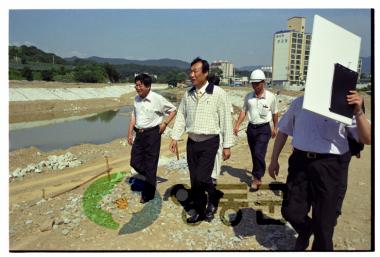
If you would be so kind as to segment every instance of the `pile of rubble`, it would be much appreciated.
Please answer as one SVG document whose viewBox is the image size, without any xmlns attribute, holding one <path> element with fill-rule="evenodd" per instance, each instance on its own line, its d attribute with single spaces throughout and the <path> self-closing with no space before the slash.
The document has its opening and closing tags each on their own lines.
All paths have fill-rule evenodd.
<svg viewBox="0 0 380 257">
<path fill-rule="evenodd" d="M 70 152 L 68 152 L 63 155 L 59 155 L 59 156 L 54 155 L 48 156 L 48 159 L 42 161 L 37 164 L 33 163 L 24 168 L 17 168 L 9 174 L 9 178 L 23 177 L 24 176 L 28 173 L 40 173 L 44 171 L 45 170 L 62 170 L 67 167 L 76 167 L 82 164 L 82 161 L 78 159 L 75 155 Z"/>
</svg>

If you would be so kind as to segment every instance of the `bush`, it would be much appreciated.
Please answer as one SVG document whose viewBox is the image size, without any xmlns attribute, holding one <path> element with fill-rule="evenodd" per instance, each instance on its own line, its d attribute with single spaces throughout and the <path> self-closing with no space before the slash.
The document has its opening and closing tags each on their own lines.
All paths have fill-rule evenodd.
<svg viewBox="0 0 380 257">
<path fill-rule="evenodd" d="M 74 77 L 77 82 L 92 83 L 97 83 L 106 82 L 106 77 L 105 73 L 103 69 L 94 65 L 90 67 L 81 67 L 77 68 L 74 74 Z"/>
<path fill-rule="evenodd" d="M 25 79 L 29 81 L 33 81 L 33 74 L 32 70 L 28 67 L 24 67 L 21 72 L 21 74 Z"/>
<path fill-rule="evenodd" d="M 47 81 L 53 81 L 53 71 L 51 70 L 45 70 L 41 71 L 41 76 L 42 80 Z"/>
<path fill-rule="evenodd" d="M 10 67 L 9 72 L 9 80 L 22 80 L 23 78 L 23 77 L 20 71 L 15 69 L 11 69 Z"/>
</svg>

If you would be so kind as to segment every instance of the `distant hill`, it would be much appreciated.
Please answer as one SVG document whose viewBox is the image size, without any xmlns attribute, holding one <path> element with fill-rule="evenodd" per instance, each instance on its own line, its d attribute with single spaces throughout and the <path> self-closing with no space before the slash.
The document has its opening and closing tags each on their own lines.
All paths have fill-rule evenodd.
<svg viewBox="0 0 380 257">
<path fill-rule="evenodd" d="M 180 60 L 164 58 L 165 59 L 160 59 L 136 60 L 132 60 L 120 58 L 107 58 L 92 56 L 94 57 L 84 58 L 80 58 L 73 56 L 75 57 L 65 58 L 65 60 L 70 61 L 74 61 L 78 59 L 85 61 L 85 60 L 92 61 L 98 63 L 107 63 L 115 65 L 132 64 L 140 65 L 145 66 L 155 66 L 174 67 L 182 69 L 187 69 L 190 65 L 191 64 Z"/>
<path fill-rule="evenodd" d="M 65 60 L 62 58 L 52 53 L 47 53 L 41 50 L 34 46 L 27 46 L 24 45 L 20 46 L 9 46 L 9 62 L 12 63 L 20 63 L 24 64 L 31 63 L 47 63 L 64 64 Z"/>
</svg>

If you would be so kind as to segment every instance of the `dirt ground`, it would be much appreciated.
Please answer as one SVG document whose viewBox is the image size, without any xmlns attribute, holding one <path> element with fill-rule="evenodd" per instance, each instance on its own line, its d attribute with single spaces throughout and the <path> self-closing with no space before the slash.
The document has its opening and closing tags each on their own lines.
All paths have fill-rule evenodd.
<svg viewBox="0 0 380 257">
<path fill-rule="evenodd" d="M 256 192 L 248 192 L 248 186 L 252 164 L 246 138 L 242 135 L 232 149 L 232 157 L 223 163 L 222 174 L 218 180 L 218 185 L 244 185 L 240 192 L 246 205 L 242 207 L 242 219 L 236 226 L 226 225 L 221 217 L 221 207 L 212 223 L 203 222 L 196 226 L 186 225 L 182 218 L 183 208 L 174 198 L 167 195 L 175 184 L 189 184 L 189 174 L 183 171 L 169 168 L 164 165 L 159 166 L 158 173 L 159 180 L 156 198 L 147 205 L 138 204 L 139 195 L 131 191 L 127 177 L 118 183 L 110 194 L 102 200 L 101 207 L 112 213 L 112 218 L 120 224 L 119 228 L 115 230 L 96 224 L 85 214 L 83 206 L 83 194 L 93 181 L 59 196 L 50 198 L 56 194 L 74 187 L 94 176 L 106 170 L 105 156 L 109 157 L 109 165 L 112 169 L 111 175 L 124 170 L 129 177 L 130 168 L 129 164 L 131 147 L 126 142 L 126 138 L 121 138 L 102 145 L 81 145 L 59 150 L 44 152 L 34 147 L 9 152 L 9 166 L 10 170 L 43 160 L 52 155 L 60 155 L 69 151 L 85 162 L 81 166 L 60 171 L 45 171 L 41 173 L 28 174 L 24 177 L 9 179 L 9 249 L 13 251 L 74 250 L 116 250 L 120 251 L 137 250 L 265 250 L 292 250 L 297 235 L 289 225 L 262 224 L 260 217 L 260 209 L 265 219 L 281 219 L 279 206 L 275 204 L 272 210 L 260 201 L 269 199 L 274 201 L 281 199 L 265 188 Z M 372 206 L 371 146 L 366 146 L 360 159 L 353 158 L 350 165 L 348 187 L 341 216 L 335 229 L 334 242 L 335 250 L 371 250 Z M 280 157 L 281 170 L 278 182 L 285 182 L 287 171 L 287 160 L 291 152 L 290 139 L 287 143 Z M 91 110 L 98 109 L 93 106 L 119 107 L 106 99 L 93 101 L 71 103 Z M 137 229 L 133 232 L 126 232 L 122 229 L 144 213 L 148 220 L 149 226 L 133 224 Z M 160 156 L 164 159 L 176 161 L 176 157 L 168 150 L 169 139 L 163 136 Z M 118 209 L 114 202 L 121 197 L 126 198 L 128 202 L 127 209 Z M 185 140 L 179 143 L 180 159 L 184 158 Z M 120 103 L 129 105 L 132 95 L 125 95 Z M 266 158 L 268 164 L 273 145 L 271 139 Z M 263 179 L 264 185 L 273 182 L 267 173 Z M 371 106 L 370 97 L 365 96 L 366 106 Z M 55 117 L 61 117 L 56 104 Z M 229 218 L 236 217 L 235 213 L 226 213 Z M 371 117 L 369 107 L 366 116 Z M 44 188 L 46 201 L 42 199 Z M 221 189 L 225 193 L 229 193 L 228 189 Z M 29 103 L 38 105 L 42 103 Z"/>
</svg>

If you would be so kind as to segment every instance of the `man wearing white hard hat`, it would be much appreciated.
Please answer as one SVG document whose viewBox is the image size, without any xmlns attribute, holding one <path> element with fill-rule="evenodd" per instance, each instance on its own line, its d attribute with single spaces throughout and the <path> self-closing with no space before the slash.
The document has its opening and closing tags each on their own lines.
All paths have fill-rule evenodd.
<svg viewBox="0 0 380 257">
<path fill-rule="evenodd" d="M 234 134 L 237 135 L 239 130 L 240 124 L 243 122 L 248 112 L 249 124 L 246 131 L 248 142 L 250 148 L 253 166 L 252 173 L 251 191 L 256 191 L 261 184 L 261 178 L 264 176 L 266 167 L 265 157 L 269 140 L 277 135 L 278 115 L 278 109 L 275 95 L 265 89 L 265 82 L 266 78 L 264 73 L 261 69 L 256 69 L 251 73 L 250 80 L 253 90 L 245 96 L 244 104 L 234 128 Z M 271 129 L 270 122 L 273 121 L 273 126 Z"/>
</svg>

